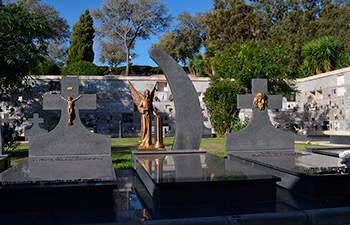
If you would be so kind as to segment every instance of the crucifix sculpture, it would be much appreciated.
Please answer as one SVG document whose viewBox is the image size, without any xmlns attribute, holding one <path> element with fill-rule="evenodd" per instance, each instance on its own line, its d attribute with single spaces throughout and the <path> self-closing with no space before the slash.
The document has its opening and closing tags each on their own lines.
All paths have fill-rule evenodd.
<svg viewBox="0 0 350 225">
<path fill-rule="evenodd" d="M 79 95 L 77 98 L 73 99 L 69 96 L 67 99 L 65 98 L 61 95 L 59 95 L 61 98 L 62 99 L 68 103 L 67 109 L 68 119 L 68 125 L 71 126 L 72 124 L 72 115 L 74 112 L 74 102 L 81 98 L 84 95 Z"/>
<path fill-rule="evenodd" d="M 252 117 L 247 127 L 240 131 L 226 134 L 226 152 L 232 151 L 253 150 L 287 150 L 294 149 L 294 135 L 293 133 L 274 128 L 270 120 L 268 113 L 268 109 L 272 110 L 281 109 L 282 107 L 282 95 L 269 95 L 268 90 L 267 79 L 252 79 L 252 95 L 238 95 L 237 101 L 238 109 L 252 109 Z"/>
</svg>

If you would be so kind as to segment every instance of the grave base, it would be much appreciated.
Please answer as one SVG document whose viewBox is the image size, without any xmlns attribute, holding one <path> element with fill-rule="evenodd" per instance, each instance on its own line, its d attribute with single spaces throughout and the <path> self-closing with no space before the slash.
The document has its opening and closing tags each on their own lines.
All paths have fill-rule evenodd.
<svg viewBox="0 0 350 225">
<path fill-rule="evenodd" d="M 346 151 L 344 150 L 349 150 L 350 147 L 349 146 L 345 147 L 337 147 L 334 146 L 330 147 L 307 147 L 305 148 L 307 152 L 310 152 L 318 154 L 326 155 L 338 158 L 340 153 Z"/>
<path fill-rule="evenodd" d="M 243 165 L 237 166 L 232 170 L 227 170 L 225 166 L 227 162 L 225 159 L 200 151 L 187 151 L 169 151 L 162 153 L 147 153 L 133 152 L 133 165 L 138 176 L 151 196 L 155 206 L 176 206 L 183 205 L 214 204 L 240 202 L 272 201 L 276 199 L 276 182 L 280 180 L 279 178 L 266 174 Z M 230 160 L 228 163 L 237 163 Z M 225 193 L 224 198 L 221 193 Z"/>
<path fill-rule="evenodd" d="M 330 135 L 330 143 L 335 144 L 343 144 L 350 145 L 350 136 L 344 135 Z"/>
<path fill-rule="evenodd" d="M 277 184 L 288 189 L 308 196 L 314 198 L 319 198 L 342 197 L 350 194 L 350 178 L 348 170 L 340 164 L 340 159 L 333 157 L 311 153 L 306 153 L 290 151 L 259 151 L 255 152 L 228 152 L 229 159 L 239 159 L 248 163 L 253 163 L 256 167 L 265 172 L 277 176 L 283 180 Z"/>
<path fill-rule="evenodd" d="M 114 195 L 113 189 L 116 188 L 116 178 L 114 172 L 113 165 L 110 157 L 96 156 L 81 156 L 79 157 L 49 157 L 43 158 L 33 157 L 29 158 L 0 174 L 0 201 L 4 203 L 0 205 L 0 211 L 3 213 L 26 213 L 77 210 L 114 210 Z"/>
<path fill-rule="evenodd" d="M 6 155 L 0 155 L 0 172 L 4 171 L 10 167 L 10 157 Z"/>
</svg>

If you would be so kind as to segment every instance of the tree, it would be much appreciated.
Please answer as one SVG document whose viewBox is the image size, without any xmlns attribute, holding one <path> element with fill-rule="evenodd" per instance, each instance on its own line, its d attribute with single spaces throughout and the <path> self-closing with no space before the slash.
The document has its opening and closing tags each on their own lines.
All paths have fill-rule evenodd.
<svg viewBox="0 0 350 225">
<path fill-rule="evenodd" d="M 184 12 L 177 16 L 178 23 L 174 30 L 168 32 L 162 35 L 158 43 L 151 46 L 151 48 L 159 48 L 165 51 L 171 56 L 178 62 L 182 62 L 183 64 L 187 64 L 188 60 L 192 60 L 199 52 L 201 47 L 205 44 L 206 38 L 204 18 L 204 13 L 197 13 L 193 16 L 187 12 Z"/>
<path fill-rule="evenodd" d="M 100 35 L 112 41 L 118 40 L 122 40 L 126 53 L 126 75 L 129 75 L 129 69 L 130 51 L 137 39 L 149 39 L 150 35 L 154 35 L 158 32 L 164 31 L 169 25 L 171 17 L 167 15 L 168 11 L 163 3 L 158 0 L 107 0 L 102 4 L 101 9 L 95 9 L 93 12 L 94 19 L 101 24 L 97 31 L 101 34 Z"/>
<path fill-rule="evenodd" d="M 51 40 L 48 46 L 46 57 L 47 59 L 48 60 L 56 64 L 59 68 L 63 68 L 66 60 L 67 58 L 67 52 L 68 48 L 65 42 L 63 41 L 57 40 Z"/>
<path fill-rule="evenodd" d="M 291 78 L 291 71 L 289 65 L 289 60 L 286 56 L 287 54 L 281 45 L 275 45 L 267 46 L 259 41 L 248 41 L 243 44 L 239 42 L 230 45 L 226 45 L 224 51 L 217 53 L 213 60 L 213 66 L 216 74 L 212 75 L 212 79 L 234 79 L 236 83 L 242 87 L 246 92 L 251 93 L 251 80 L 258 78 L 267 78 L 269 81 L 269 90 L 271 94 L 280 94 L 287 96 L 293 92 L 293 88 L 289 82 Z"/>
<path fill-rule="evenodd" d="M 93 24 L 93 20 L 88 9 L 83 13 L 81 14 L 78 22 L 73 25 L 73 30 L 72 35 L 70 39 L 70 45 L 68 49 L 68 56 L 66 61 L 66 65 L 69 65 L 75 62 L 84 61 L 93 62 L 94 58 L 93 45 L 94 31 Z"/>
<path fill-rule="evenodd" d="M 51 6 L 45 3 L 42 3 L 41 0 L 6 0 L 3 2 L 14 3 L 15 3 L 25 8 L 32 13 L 45 17 L 46 23 L 51 27 L 50 31 L 51 33 L 50 35 L 56 40 L 66 40 L 70 35 L 69 25 L 67 21 L 63 18 L 59 16 L 59 12 L 56 10 Z"/>
<path fill-rule="evenodd" d="M 120 64 L 120 63 L 125 62 L 126 58 L 126 55 L 122 44 L 115 42 L 107 42 L 100 40 L 99 39 L 100 47 L 100 56 L 99 61 L 103 63 L 107 63 L 112 70 Z"/>
<path fill-rule="evenodd" d="M 253 40 L 257 39 L 260 31 L 259 27 L 260 17 L 254 9 L 252 5 L 248 4 L 243 0 L 214 0 L 213 9 L 210 13 L 206 14 L 205 21 L 207 28 L 207 37 L 208 39 L 206 45 L 208 47 L 214 44 L 218 50 L 223 50 L 226 44 L 231 44 L 237 41 L 243 42 L 247 40 Z"/>
<path fill-rule="evenodd" d="M 15 4 L 8 4 L 6 5 L 0 5 L 0 87 L 0 93 L 11 93 L 17 91 L 23 87 L 23 81 L 26 80 L 28 73 L 32 66 L 35 66 L 38 60 L 38 56 L 45 54 L 45 45 L 49 39 L 54 39 L 52 28 L 47 22 L 46 18 L 42 15 L 35 14 L 31 13 L 26 9 Z"/>
<path fill-rule="evenodd" d="M 53 38 L 49 42 L 41 43 L 46 45 L 48 49 L 45 54 L 45 57 L 49 60 L 55 63 L 62 68 L 65 61 L 66 55 L 66 42 L 70 35 L 70 27 L 67 21 L 63 18 L 59 16 L 59 12 L 49 5 L 41 2 L 41 0 L 5 0 L 5 2 L 14 3 L 21 6 L 25 8 L 32 13 L 39 15 L 45 18 L 46 22 L 51 28 L 50 30 L 51 34 L 48 34 Z"/>
<path fill-rule="evenodd" d="M 341 62 L 339 62 L 342 58 L 343 47 L 339 40 L 331 36 L 324 36 L 324 37 L 311 41 L 303 47 L 303 56 L 305 57 L 303 63 L 300 67 L 300 73 L 299 77 L 305 77 L 330 71 L 336 69 L 340 66 Z"/>
<path fill-rule="evenodd" d="M 212 64 L 216 73 L 210 77 L 211 81 L 210 86 L 205 93 L 205 103 L 207 107 L 211 123 L 217 133 L 222 134 L 230 132 L 239 121 L 237 117 L 238 113 L 236 102 L 238 94 L 247 93 L 252 93 L 251 80 L 254 78 L 267 78 L 269 81 L 269 90 L 271 94 L 278 93 L 288 97 L 294 90 L 293 86 L 287 81 L 291 72 L 288 65 L 288 58 L 285 57 L 284 49 L 280 45 L 270 46 L 266 46 L 262 43 L 258 41 L 248 41 L 242 44 L 239 41 L 230 45 L 226 45 L 224 51 L 216 53 L 212 60 Z"/>
<path fill-rule="evenodd" d="M 215 44 L 217 51 L 222 51 L 225 45 L 238 41 L 242 43 L 249 40 L 257 40 L 262 41 L 267 45 L 282 44 L 288 53 L 289 63 L 294 77 L 298 77 L 298 70 L 303 61 L 302 51 L 302 47 L 312 40 L 326 36 L 333 36 L 341 42 L 347 52 L 350 50 L 350 22 L 348 19 L 350 16 L 349 2 L 345 0 L 338 0 L 334 1 L 328 0 L 324 1 L 318 0 L 291 0 L 287 1 L 277 0 L 262 1 L 256 0 L 249 1 L 235 0 L 213 0 L 213 10 L 207 14 L 206 18 L 208 42 L 205 44 L 209 47 Z"/>
</svg>

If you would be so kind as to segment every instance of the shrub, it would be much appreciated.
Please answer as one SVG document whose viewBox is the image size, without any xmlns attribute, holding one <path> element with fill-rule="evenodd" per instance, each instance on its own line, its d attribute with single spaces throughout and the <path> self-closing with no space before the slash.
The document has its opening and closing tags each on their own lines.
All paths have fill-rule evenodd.
<svg viewBox="0 0 350 225">
<path fill-rule="evenodd" d="M 60 75 L 61 73 L 60 69 L 55 63 L 48 60 L 44 60 L 43 62 L 39 62 L 36 66 L 29 71 L 29 74 L 32 75 Z"/>
<path fill-rule="evenodd" d="M 94 64 L 90 62 L 84 61 L 79 61 L 74 63 L 73 63 L 63 68 L 62 73 L 62 75 L 102 75 L 101 70 L 99 67 Z"/>
<path fill-rule="evenodd" d="M 234 129 L 235 125 L 242 126 L 237 124 L 237 120 L 239 111 L 237 109 L 237 94 L 243 94 L 244 90 L 234 82 L 225 79 L 221 80 L 212 81 L 210 87 L 206 90 L 205 95 L 204 101 L 206 105 L 208 112 L 210 116 L 210 121 L 214 129 L 219 135 L 223 135 L 230 132 Z"/>
<path fill-rule="evenodd" d="M 19 142 L 19 136 L 14 127 L 13 127 L 7 123 L 5 123 L 2 127 L 2 135 L 3 147 L 4 151 L 15 150 L 16 150 L 20 143 Z"/>
</svg>

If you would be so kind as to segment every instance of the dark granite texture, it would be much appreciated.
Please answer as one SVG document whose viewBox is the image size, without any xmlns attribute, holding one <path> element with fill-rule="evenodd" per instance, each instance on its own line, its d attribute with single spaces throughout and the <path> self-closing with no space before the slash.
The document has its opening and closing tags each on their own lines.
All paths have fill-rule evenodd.
<svg viewBox="0 0 350 225">
<path fill-rule="evenodd" d="M 318 154 L 326 155 L 334 157 L 339 158 L 339 154 L 345 151 L 345 150 L 349 150 L 350 147 L 349 146 L 339 147 L 331 146 L 333 147 L 305 147 L 306 151 Z"/>
<path fill-rule="evenodd" d="M 6 155 L 0 155 L 0 173 L 5 170 L 9 168 L 10 166 L 10 157 L 9 157 Z"/>
<path fill-rule="evenodd" d="M 2 144 L 2 125 L 6 124 L 7 123 L 13 123 L 14 119 L 9 119 L 9 114 L 4 114 L 4 118 L 2 119 L 0 119 L 0 155 L 1 157 L 3 148 Z"/>
<path fill-rule="evenodd" d="M 204 204 L 217 204 L 227 202 L 243 202 L 275 200 L 276 192 L 276 182 L 280 179 L 258 170 L 251 169 L 248 165 L 243 164 L 238 161 L 228 160 L 206 153 L 199 154 L 193 153 L 175 154 L 169 153 L 159 154 L 141 154 L 133 155 L 135 170 L 145 186 L 148 192 L 152 197 L 153 201 L 161 206 Z M 225 198 L 219 197 L 221 193 L 225 193 Z"/>
<path fill-rule="evenodd" d="M 294 151 L 258 151 L 254 152 L 250 151 L 242 152 L 243 151 L 230 152 L 229 159 L 240 159 L 252 163 L 258 167 L 263 171 L 281 178 L 283 180 L 277 184 L 285 188 L 317 198 L 320 197 L 333 197 L 349 195 L 349 183 L 350 185 L 349 169 L 340 163 L 341 159 L 324 155 Z"/>
<path fill-rule="evenodd" d="M 350 136 L 346 135 L 330 135 L 330 143 L 335 144 L 341 144 L 350 145 Z"/>
<path fill-rule="evenodd" d="M 43 100 L 44 110 L 61 110 L 61 118 L 56 128 L 47 134 L 34 137 L 31 138 L 29 144 L 29 156 L 47 156 L 90 155 L 94 155 L 98 154 L 103 155 L 111 155 L 111 141 L 110 136 L 91 133 L 89 130 L 84 127 L 79 117 L 79 109 L 90 110 L 96 109 L 96 94 L 85 94 L 75 102 L 74 111 L 75 116 L 72 117 L 73 126 L 69 126 L 68 123 L 67 102 L 60 98 L 58 94 L 45 94 Z M 79 81 L 78 77 L 62 77 L 61 84 L 61 95 L 65 98 L 72 97 L 73 99 L 79 96 Z"/>
<path fill-rule="evenodd" d="M 272 125 L 268 115 L 268 110 L 278 109 L 282 108 L 282 95 L 268 95 L 267 84 L 267 79 L 252 79 L 252 95 L 238 95 L 238 109 L 249 108 L 253 108 L 253 114 L 250 122 L 246 128 L 240 131 L 226 134 L 226 154 L 232 151 L 263 150 L 269 151 L 272 150 L 281 150 L 294 149 L 294 134 L 288 131 L 284 131 L 274 128 Z M 260 110 L 253 107 L 253 100 L 256 93 L 261 92 L 266 94 L 268 98 L 268 109 Z"/>
<path fill-rule="evenodd" d="M 75 157 L 31 157 L 14 166 L 0 174 L 0 201 L 8 204 L 0 204 L 0 211 L 12 213 L 17 212 L 42 212 L 56 210 L 63 210 L 67 211 L 71 210 L 108 209 L 114 209 L 113 189 L 116 188 L 116 179 L 113 167 L 112 162 L 109 156 L 77 156 Z"/>
<path fill-rule="evenodd" d="M 172 149 L 175 150 L 199 149 L 200 147 L 203 125 L 203 117 L 197 93 L 191 81 L 185 72 L 178 64 L 178 63 L 162 50 L 155 48 L 150 51 L 151 58 L 158 64 L 164 73 L 171 90 L 174 100 L 176 116 L 176 127 L 174 143 Z"/>
<path fill-rule="evenodd" d="M 25 140 L 29 141 L 29 137 L 35 136 L 42 135 L 47 133 L 47 130 L 40 128 L 39 124 L 44 123 L 44 119 L 43 118 L 39 118 L 39 114 L 37 113 L 33 113 L 33 118 L 29 118 L 28 121 L 33 124 L 32 125 L 31 128 L 25 130 Z"/>
</svg>

